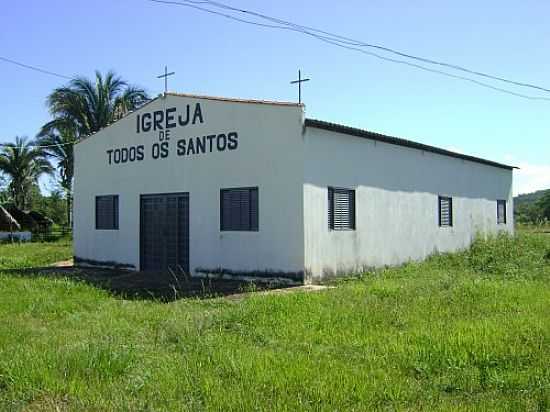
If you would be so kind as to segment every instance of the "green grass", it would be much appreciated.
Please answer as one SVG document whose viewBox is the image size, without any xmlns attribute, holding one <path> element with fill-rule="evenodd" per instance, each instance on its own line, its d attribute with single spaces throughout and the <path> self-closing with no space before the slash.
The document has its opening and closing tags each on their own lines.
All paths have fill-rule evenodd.
<svg viewBox="0 0 550 412">
<path fill-rule="evenodd" d="M 532 233 L 477 242 L 471 250 L 455 255 L 434 257 L 427 262 L 365 274 L 362 278 L 338 282 L 335 288 L 317 294 L 253 295 L 244 299 L 181 300 L 171 303 L 119 299 L 91 286 L 65 279 L 21 276 L 1 272 L 7 268 L 40 265 L 70 256 L 69 244 L 0 246 L 0 410 L 169 410 L 446 410 L 545 411 L 550 409 L 550 235 Z"/>
<path fill-rule="evenodd" d="M 550 232 L 550 222 L 547 221 L 539 224 L 518 224 L 518 228 L 523 232 L 536 233 L 544 233 L 549 234 Z"/>
<path fill-rule="evenodd" d="M 7 269 L 18 269 L 48 265 L 52 263 L 69 259 L 72 257 L 72 247 L 69 239 L 62 239 L 56 242 L 32 243 L 15 243 L 11 244 L 7 243 L 0 243 L 0 271 Z"/>
</svg>

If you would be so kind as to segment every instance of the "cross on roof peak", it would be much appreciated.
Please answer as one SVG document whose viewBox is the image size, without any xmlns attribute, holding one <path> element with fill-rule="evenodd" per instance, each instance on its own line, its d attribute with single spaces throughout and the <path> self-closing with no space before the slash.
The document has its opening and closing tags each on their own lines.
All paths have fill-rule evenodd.
<svg viewBox="0 0 550 412">
<path fill-rule="evenodd" d="M 176 72 L 168 72 L 167 66 L 165 66 L 165 69 L 164 74 L 157 76 L 158 79 L 164 78 L 165 85 L 165 89 L 164 93 L 166 97 L 168 86 L 168 77 L 176 74 L 174 73 Z"/>
<path fill-rule="evenodd" d="M 299 70 L 298 73 L 298 80 L 291 81 L 290 83 L 293 84 L 298 84 L 299 98 L 299 104 L 301 104 L 302 103 L 301 92 L 302 83 L 312 80 L 308 78 L 304 78 L 304 80 L 301 75 L 301 70 Z"/>
</svg>

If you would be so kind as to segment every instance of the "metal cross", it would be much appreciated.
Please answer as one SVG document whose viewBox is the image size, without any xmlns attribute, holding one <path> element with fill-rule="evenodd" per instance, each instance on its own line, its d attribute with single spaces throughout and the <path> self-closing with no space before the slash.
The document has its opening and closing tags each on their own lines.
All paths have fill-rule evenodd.
<svg viewBox="0 0 550 412">
<path fill-rule="evenodd" d="M 298 75 L 298 80 L 292 81 L 291 80 L 290 84 L 298 84 L 299 97 L 299 101 L 300 105 L 302 103 L 301 92 L 302 83 L 312 80 L 308 78 L 302 79 L 301 74 L 301 70 L 299 70 Z"/>
<path fill-rule="evenodd" d="M 165 84 L 165 96 L 167 92 L 168 81 L 168 77 L 174 75 L 175 73 L 176 72 L 172 72 L 168 73 L 168 70 L 166 65 L 165 67 L 165 71 L 163 75 L 160 75 L 156 77 L 160 79 L 163 78 L 164 78 Z"/>
</svg>

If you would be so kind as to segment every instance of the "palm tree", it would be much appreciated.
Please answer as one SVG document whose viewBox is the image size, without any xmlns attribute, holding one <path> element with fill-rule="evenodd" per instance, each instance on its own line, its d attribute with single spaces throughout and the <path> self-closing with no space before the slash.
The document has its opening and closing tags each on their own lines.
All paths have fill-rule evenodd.
<svg viewBox="0 0 550 412">
<path fill-rule="evenodd" d="M 27 207 L 28 193 L 32 185 L 38 183 L 38 179 L 41 175 L 53 173 L 53 169 L 41 148 L 35 147 L 35 143 L 23 137 L 16 137 L 15 142 L 2 144 L 0 152 L 0 172 L 3 172 L 9 179 L 8 191 L 16 207 L 23 210 Z"/>
<path fill-rule="evenodd" d="M 44 125 L 40 134 L 48 134 L 52 129 L 73 128 L 77 131 L 77 138 L 96 132 L 123 116 L 130 111 L 134 110 L 149 99 L 148 95 L 143 89 L 130 85 L 119 77 L 115 73 L 110 71 L 104 76 L 96 70 L 95 77 L 95 82 L 85 77 L 77 77 L 70 81 L 68 85 L 57 88 L 47 97 L 47 104 L 54 120 Z"/>
<path fill-rule="evenodd" d="M 73 172 L 74 167 L 73 144 L 82 137 L 96 132 L 140 106 L 150 98 L 143 89 L 130 85 L 111 71 L 104 76 L 96 70 L 95 81 L 82 77 L 77 77 L 70 81 L 68 85 L 56 89 L 47 97 L 47 103 L 53 120 L 44 125 L 38 135 L 38 140 L 42 146 L 46 146 L 45 151 L 48 156 L 57 160 L 57 167 L 60 177 L 60 184 L 66 192 L 67 206 L 67 222 L 70 226 Z"/>
<path fill-rule="evenodd" d="M 7 179 L 4 175 L 0 174 L 0 206 L 5 203 L 7 203 L 10 199 L 9 194 L 7 190 L 7 186 L 8 184 Z"/>
<path fill-rule="evenodd" d="M 65 196 L 67 208 L 67 226 L 71 226 L 71 216 L 72 190 L 74 171 L 74 145 L 76 141 L 76 130 L 73 128 L 59 126 L 55 129 L 51 129 L 47 134 L 39 134 L 37 142 L 41 145 L 45 154 L 57 162 L 57 169 L 59 176 L 59 183 L 65 192 Z"/>
</svg>

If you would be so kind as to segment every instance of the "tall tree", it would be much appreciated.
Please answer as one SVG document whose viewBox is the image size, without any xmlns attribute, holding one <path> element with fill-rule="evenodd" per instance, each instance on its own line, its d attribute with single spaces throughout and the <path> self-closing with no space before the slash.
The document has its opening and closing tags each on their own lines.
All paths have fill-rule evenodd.
<svg viewBox="0 0 550 412">
<path fill-rule="evenodd" d="M 74 145 L 77 139 L 75 128 L 67 127 L 68 126 L 58 125 L 58 128 L 52 128 L 45 134 L 39 134 L 38 139 L 39 144 L 43 147 L 45 154 L 56 161 L 59 178 L 59 183 L 65 192 L 66 206 L 67 211 L 66 222 L 69 227 L 71 224 L 71 215 L 72 193 L 74 170 Z"/>
<path fill-rule="evenodd" d="M 541 218 L 550 221 L 550 191 L 549 189 L 542 197 L 542 198 L 537 201 L 537 205 L 541 213 Z"/>
<path fill-rule="evenodd" d="M 4 175 L 0 174 L 0 206 L 4 203 L 8 202 L 9 200 L 9 192 L 8 194 L 7 188 L 8 184 L 7 179 Z"/>
<path fill-rule="evenodd" d="M 150 98 L 143 89 L 130 85 L 114 73 L 109 71 L 104 77 L 100 72 L 96 72 L 94 81 L 83 77 L 77 77 L 70 81 L 68 85 L 56 89 L 47 97 L 47 104 L 53 119 L 42 127 L 38 135 L 39 142 L 45 149 L 48 156 L 56 160 L 61 184 L 66 194 L 67 208 L 67 223 L 70 225 L 74 163 L 73 146 L 82 137 L 96 132 L 122 117 L 130 111 L 134 110 Z"/>
<path fill-rule="evenodd" d="M 77 138 L 96 132 L 138 107 L 149 99 L 147 93 L 141 88 L 130 85 L 114 73 L 110 71 L 104 76 L 97 70 L 94 81 L 84 77 L 77 77 L 70 81 L 68 85 L 57 88 L 47 97 L 47 104 L 54 119 L 44 126 L 40 134 L 48 134 L 52 129 L 73 128 L 77 131 Z"/>
<path fill-rule="evenodd" d="M 33 184 L 37 184 L 40 176 L 44 174 L 49 174 L 53 172 L 53 168 L 41 148 L 36 147 L 36 143 L 29 140 L 23 137 L 16 137 L 15 142 L 3 144 L 0 153 L 0 172 L 4 173 L 8 178 L 9 182 L 8 187 L 9 194 L 16 206 L 21 209 L 26 209 L 28 198 L 28 193 Z"/>
</svg>

